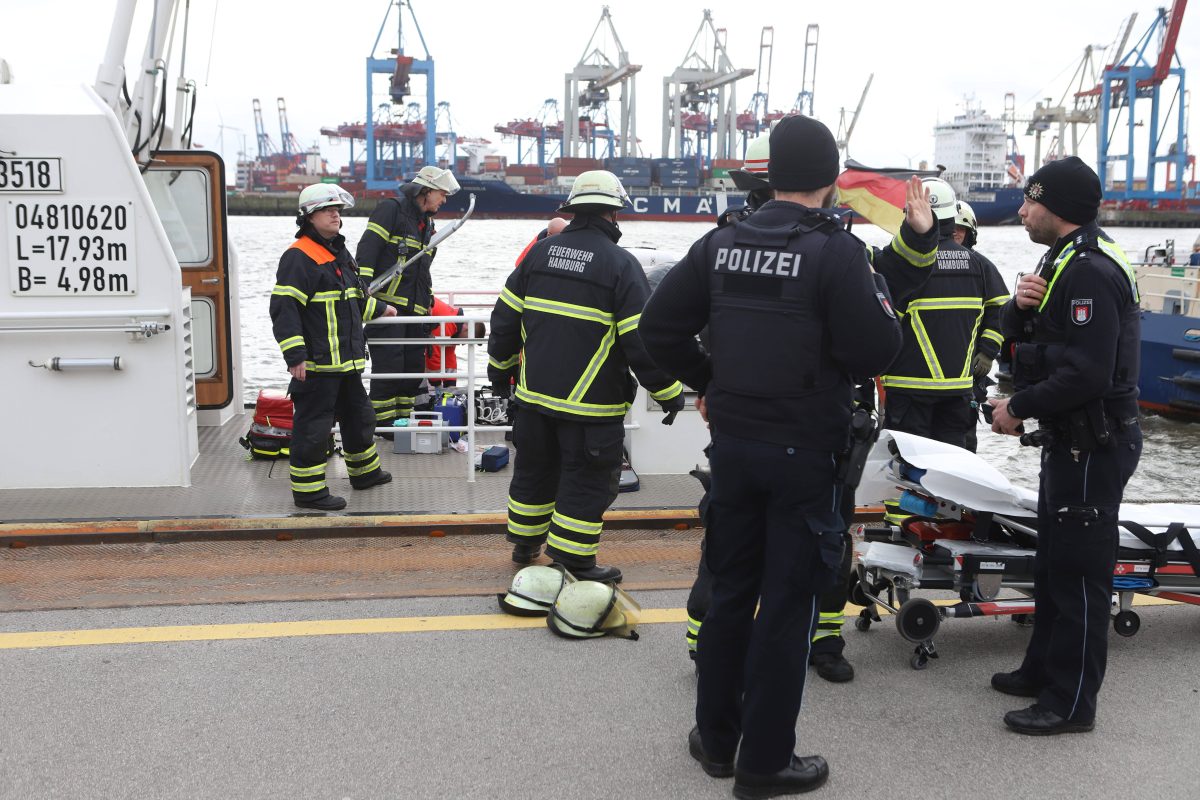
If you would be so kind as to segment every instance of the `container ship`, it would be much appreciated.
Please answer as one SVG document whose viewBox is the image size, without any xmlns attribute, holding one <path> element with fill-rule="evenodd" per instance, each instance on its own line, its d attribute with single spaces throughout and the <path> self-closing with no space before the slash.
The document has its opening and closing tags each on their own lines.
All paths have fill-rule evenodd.
<svg viewBox="0 0 1200 800">
<path fill-rule="evenodd" d="M 955 190 L 957 197 L 970 203 L 980 225 L 1014 224 L 1018 221 L 1017 212 L 1023 202 L 1023 157 L 1008 150 L 1008 138 L 1001 120 L 990 117 L 980 109 L 968 107 L 966 113 L 955 116 L 952 121 L 936 125 L 934 129 L 934 159 L 943 170 L 941 175 Z"/>
</svg>

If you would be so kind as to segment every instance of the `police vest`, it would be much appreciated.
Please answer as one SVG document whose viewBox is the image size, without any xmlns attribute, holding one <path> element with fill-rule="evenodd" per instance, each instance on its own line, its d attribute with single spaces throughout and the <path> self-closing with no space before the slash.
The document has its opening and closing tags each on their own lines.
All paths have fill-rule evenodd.
<svg viewBox="0 0 1200 800">
<path fill-rule="evenodd" d="M 830 357 L 820 310 L 816 263 L 828 239 L 842 230 L 835 220 L 812 212 L 796 223 L 770 228 L 757 226 L 752 218 L 726 226 L 714 234 L 710 250 L 714 258 L 710 275 L 710 337 L 714 384 L 726 392 L 763 397 L 801 397 L 830 389 L 847 378 Z"/>
<path fill-rule="evenodd" d="M 1083 303 L 1069 309 L 1071 318 L 1051 318 L 1049 303 L 1064 272 L 1073 264 L 1095 252 L 1103 255 L 1099 262 L 1110 261 L 1122 271 L 1130 289 L 1130 300 L 1121 313 L 1120 332 L 1113 375 L 1114 388 L 1127 387 L 1137 382 L 1140 350 L 1139 321 L 1140 296 L 1134 271 L 1125 254 L 1115 243 L 1096 230 L 1080 233 L 1059 252 L 1043 275 L 1047 280 L 1047 290 L 1033 319 L 1026 323 L 1027 342 L 1016 344 L 1013 355 L 1014 387 L 1020 389 L 1044 380 L 1062 365 L 1067 325 L 1086 323 L 1091 307 Z"/>
</svg>

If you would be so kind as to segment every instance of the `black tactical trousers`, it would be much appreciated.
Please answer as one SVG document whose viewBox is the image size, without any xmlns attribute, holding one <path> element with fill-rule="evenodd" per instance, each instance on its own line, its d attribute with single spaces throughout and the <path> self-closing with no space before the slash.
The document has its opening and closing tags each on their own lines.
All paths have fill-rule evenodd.
<svg viewBox="0 0 1200 800">
<path fill-rule="evenodd" d="M 738 768 L 754 773 L 771 774 L 788 766 L 795 744 L 795 727 L 804 688 L 811 642 L 818 621 L 818 595 L 831 587 L 842 560 L 844 526 L 837 505 L 834 454 L 736 438 L 714 430 L 711 454 L 712 486 L 705 560 L 712 577 L 712 603 L 706 615 L 698 653 L 697 723 L 706 752 L 716 760 L 730 759 L 736 750 Z"/>
<path fill-rule="evenodd" d="M 290 451 L 290 469 L 293 497 L 297 500 L 317 500 L 329 494 L 326 482 L 326 471 L 331 431 L 336 420 L 340 422 L 343 451 L 352 486 L 370 482 L 381 466 L 373 438 L 374 416 L 359 373 L 320 373 L 308 372 L 304 381 L 292 380 L 288 388 L 294 404 L 293 436 Z"/>
<path fill-rule="evenodd" d="M 416 323 L 407 325 L 370 325 L 366 327 L 366 336 L 370 349 L 372 373 L 420 373 L 426 370 L 426 353 L 428 344 L 409 344 L 399 345 L 378 343 L 379 339 L 427 337 L 427 323 Z M 377 426 L 390 427 L 396 419 L 406 419 L 410 416 L 423 379 L 419 377 L 400 379 L 371 379 L 370 401 L 375 413 Z"/>
<path fill-rule="evenodd" d="M 968 395 L 907 394 L 892 390 L 887 393 L 883 423 L 884 428 L 913 434 L 962 447 L 966 446 L 968 433 L 974 430 L 977 423 L 977 415 L 971 404 L 972 398 Z"/>
<path fill-rule="evenodd" d="M 1035 561 L 1035 627 L 1019 672 L 1043 688 L 1037 703 L 1065 718 L 1087 723 L 1095 718 L 1097 695 L 1105 674 L 1113 576 L 1119 539 L 1116 519 L 1124 487 L 1136 468 L 1142 448 L 1142 433 L 1135 423 L 1115 431 L 1112 445 L 1074 456 L 1066 443 L 1043 448 L 1038 507 L 1038 537 Z"/>
<path fill-rule="evenodd" d="M 595 565 L 603 525 L 602 516 L 618 494 L 624 435 L 623 417 L 611 417 L 598 422 L 580 422 L 540 413 L 530 407 L 524 407 L 514 422 L 515 465 L 509 491 L 507 539 L 514 543 L 547 544 L 546 553 L 554 560 L 574 568 L 586 568 Z"/>
</svg>

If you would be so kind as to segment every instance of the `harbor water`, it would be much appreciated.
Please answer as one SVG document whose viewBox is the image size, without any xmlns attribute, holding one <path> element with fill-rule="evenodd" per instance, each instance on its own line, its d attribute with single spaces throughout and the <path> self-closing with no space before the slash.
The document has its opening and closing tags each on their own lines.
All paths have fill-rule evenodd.
<svg viewBox="0 0 1200 800">
<path fill-rule="evenodd" d="M 238 253 L 245 397 L 252 401 L 260 388 L 285 388 L 289 377 L 271 332 L 268 304 L 280 253 L 292 240 L 295 228 L 293 219 L 282 217 L 229 217 L 230 234 Z M 432 268 L 435 292 L 474 290 L 500 291 L 517 255 L 542 226 L 538 221 L 471 220 L 442 245 Z M 1200 502 L 1196 476 L 1200 473 L 1200 423 L 1179 422 L 1156 416 L 1143 417 L 1145 444 L 1143 459 L 1125 495 L 1136 500 L 1184 500 Z M 1018 272 L 1032 270 L 1045 247 L 1032 243 L 1021 226 L 982 227 L 977 249 L 993 261 L 1011 289 Z M 681 255 L 712 226 L 706 223 L 629 221 L 621 223 L 623 246 L 650 247 Z M 1014 437 L 994 435 L 980 424 L 979 455 L 1017 483 L 1036 489 L 1038 465 L 1037 450 L 1020 446 Z M 1197 235 L 1194 229 L 1109 228 L 1108 232 L 1134 260 L 1141 260 L 1146 248 L 1174 238 L 1178 254 L 1185 257 Z M 887 233 L 871 225 L 856 225 L 853 232 L 869 244 L 884 246 L 890 238 Z M 343 231 L 352 247 L 364 233 L 366 218 L 346 218 Z"/>
</svg>

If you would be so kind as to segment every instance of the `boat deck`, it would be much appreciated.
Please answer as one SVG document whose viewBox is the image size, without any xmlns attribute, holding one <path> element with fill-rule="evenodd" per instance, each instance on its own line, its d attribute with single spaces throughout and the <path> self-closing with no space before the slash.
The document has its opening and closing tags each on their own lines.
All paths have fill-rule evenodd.
<svg viewBox="0 0 1200 800">
<path fill-rule="evenodd" d="M 437 526 L 486 532 L 502 531 L 512 464 L 495 473 L 476 472 L 476 481 L 468 482 L 466 460 L 472 455 L 448 449 L 439 454 L 395 454 L 389 441 L 376 440 L 384 468 L 394 475 L 392 483 L 361 492 L 351 490 L 343 459 L 332 456 L 326 478 L 333 493 L 347 497 L 347 509 L 333 513 L 303 511 L 292 505 L 287 460 L 250 460 L 238 440 L 249 427 L 250 415 L 238 415 L 221 427 L 201 427 L 199 435 L 200 456 L 193 468 L 191 487 L 19 489 L 0 490 L 0 543 L 49 536 L 61 541 L 148 539 L 186 535 L 246 535 L 268 531 L 289 532 L 294 535 L 365 535 L 406 531 L 424 533 Z M 627 518 L 666 525 L 693 520 L 703 488 L 688 475 L 640 475 L 640 490 L 620 494 L 608 515 L 609 527 L 621 527 Z M 501 431 L 478 433 L 476 447 L 504 443 Z"/>
</svg>

